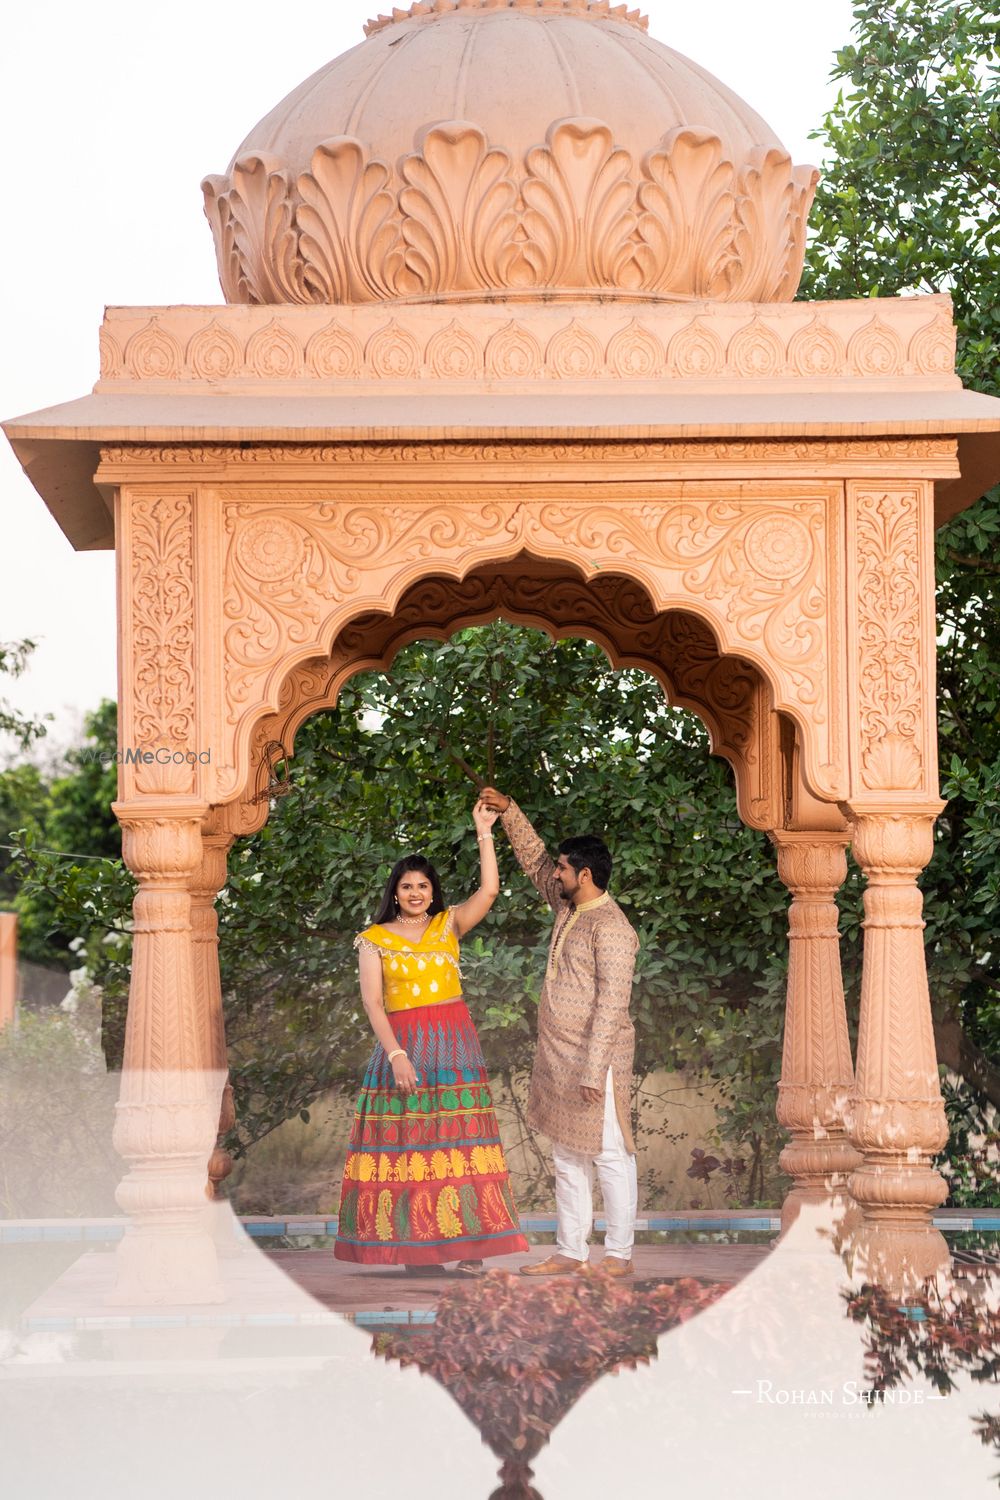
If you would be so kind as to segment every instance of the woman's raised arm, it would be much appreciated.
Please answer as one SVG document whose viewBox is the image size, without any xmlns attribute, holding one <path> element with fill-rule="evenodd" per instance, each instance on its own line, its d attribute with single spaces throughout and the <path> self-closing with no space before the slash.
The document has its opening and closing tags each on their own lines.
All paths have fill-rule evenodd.
<svg viewBox="0 0 1000 1500">
<path fill-rule="evenodd" d="M 480 884 L 475 893 L 452 910 L 452 921 L 456 936 L 460 937 L 480 922 L 492 907 L 499 892 L 499 875 L 492 832 L 493 825 L 498 815 L 496 811 L 488 808 L 480 799 L 473 808 L 473 819 L 477 835 L 480 858 Z"/>
</svg>

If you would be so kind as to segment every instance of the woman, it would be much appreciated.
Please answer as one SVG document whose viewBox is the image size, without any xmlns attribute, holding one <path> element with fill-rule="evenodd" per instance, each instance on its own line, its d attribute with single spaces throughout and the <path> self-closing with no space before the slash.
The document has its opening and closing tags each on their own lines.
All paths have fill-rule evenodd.
<svg viewBox="0 0 1000 1500">
<path fill-rule="evenodd" d="M 415 1273 L 456 1259 L 461 1273 L 479 1275 L 484 1257 L 527 1250 L 512 1193 L 478 1037 L 462 995 L 458 939 L 484 918 L 500 891 L 492 827 L 498 814 L 478 801 L 472 813 L 479 843 L 481 874 L 479 889 L 459 906 L 445 907 L 437 872 L 421 854 L 404 857 L 393 868 L 375 922 L 357 937 L 362 1000 L 376 1040 L 357 1104 L 341 1191 L 336 1258 L 368 1264 L 401 1264 Z"/>
</svg>

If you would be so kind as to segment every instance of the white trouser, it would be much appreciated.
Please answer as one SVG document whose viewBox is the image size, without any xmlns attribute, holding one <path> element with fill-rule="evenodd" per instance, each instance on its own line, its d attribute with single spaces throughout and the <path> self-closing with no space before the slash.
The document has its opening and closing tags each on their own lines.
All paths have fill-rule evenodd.
<svg viewBox="0 0 1000 1500">
<path fill-rule="evenodd" d="M 596 1158 L 553 1145 L 557 1223 L 556 1248 L 560 1255 L 585 1262 L 589 1256 L 589 1240 L 593 1225 L 593 1187 L 595 1166 L 600 1181 L 606 1218 L 605 1255 L 627 1261 L 631 1259 L 637 1208 L 637 1176 L 635 1155 L 628 1152 L 616 1112 L 611 1071 L 609 1067 L 606 1084 L 602 1149 Z"/>
</svg>

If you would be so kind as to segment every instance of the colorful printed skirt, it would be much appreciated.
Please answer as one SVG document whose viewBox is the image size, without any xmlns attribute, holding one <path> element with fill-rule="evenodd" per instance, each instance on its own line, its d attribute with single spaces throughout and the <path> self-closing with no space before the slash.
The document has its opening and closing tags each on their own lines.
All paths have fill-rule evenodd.
<svg viewBox="0 0 1000 1500">
<path fill-rule="evenodd" d="M 511 1189 L 479 1040 L 464 998 L 388 1014 L 399 1045 L 405 1049 L 417 1073 L 417 1089 L 407 1097 L 398 1090 L 384 1049 L 377 1045 L 367 1068 L 355 1112 L 342 1184 L 335 1257 L 365 1264 L 434 1264 L 527 1251 Z"/>
</svg>

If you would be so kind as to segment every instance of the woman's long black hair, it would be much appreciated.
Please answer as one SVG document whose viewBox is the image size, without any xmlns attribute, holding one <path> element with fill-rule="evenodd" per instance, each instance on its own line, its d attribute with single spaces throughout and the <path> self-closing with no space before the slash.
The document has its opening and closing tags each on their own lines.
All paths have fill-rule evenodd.
<svg viewBox="0 0 1000 1500">
<path fill-rule="evenodd" d="M 432 887 L 432 898 L 427 915 L 432 916 L 445 910 L 445 904 L 438 875 L 434 867 L 425 856 L 417 854 L 403 857 L 394 866 L 390 874 L 377 912 L 372 922 L 379 924 L 394 920 L 399 915 L 396 899 L 396 888 L 403 875 L 410 872 L 421 873 L 429 879 Z"/>
</svg>

